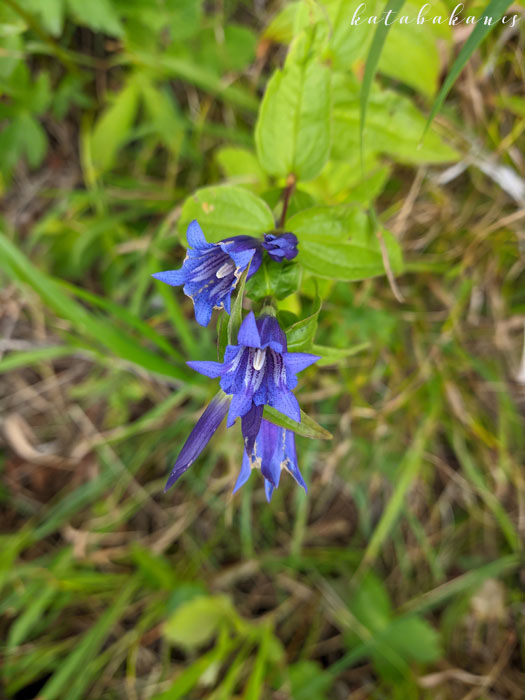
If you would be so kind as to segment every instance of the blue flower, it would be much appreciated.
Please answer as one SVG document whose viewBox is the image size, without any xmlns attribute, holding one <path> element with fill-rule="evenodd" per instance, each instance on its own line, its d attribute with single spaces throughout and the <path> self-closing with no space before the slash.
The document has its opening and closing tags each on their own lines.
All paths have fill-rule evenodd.
<svg viewBox="0 0 525 700">
<path fill-rule="evenodd" d="M 255 274 L 262 261 L 261 243 L 257 239 L 245 235 L 230 237 L 218 243 L 208 243 L 197 221 L 193 220 L 189 225 L 187 231 L 187 240 L 190 247 L 181 269 L 154 273 L 153 277 L 172 286 L 184 285 L 183 292 L 193 300 L 196 320 L 202 326 L 208 326 L 214 309 L 224 309 L 230 314 L 231 295 L 245 269 L 250 265 L 248 278 Z"/>
<path fill-rule="evenodd" d="M 214 398 L 207 407 L 195 425 L 178 456 L 164 489 L 165 493 L 193 463 L 205 447 L 217 429 L 227 413 L 231 399 L 220 392 Z"/>
<path fill-rule="evenodd" d="M 257 453 L 255 444 L 263 425 L 262 417 L 264 405 L 270 406 L 296 421 L 300 421 L 300 409 L 292 390 L 298 385 L 297 374 L 320 358 L 313 354 L 288 352 L 286 336 L 273 316 L 263 316 L 257 319 L 251 311 L 241 324 L 237 339 L 238 345 L 226 347 L 224 362 L 201 361 L 187 362 L 189 366 L 203 375 L 213 378 L 220 378 L 221 391 L 203 413 L 183 447 L 176 461 L 167 483 L 165 491 L 191 466 L 227 414 L 227 427 L 231 427 L 236 419 L 240 417 L 246 452 L 257 460 L 261 448 L 268 443 L 263 437 Z M 284 431 L 284 446 L 280 461 L 292 465 L 289 469 L 301 485 L 305 485 L 297 469 L 293 432 Z M 275 488 L 278 483 L 275 467 L 265 467 L 270 483 Z M 264 427 L 265 435 L 270 429 Z M 270 464 L 266 458 L 262 462 Z"/>
<path fill-rule="evenodd" d="M 242 420 L 242 430 L 248 452 L 251 452 L 261 424 L 264 405 L 270 406 L 296 421 L 300 421 L 300 410 L 299 405 L 292 391 L 297 385 L 297 373 L 301 371 L 318 360 L 319 356 L 308 353 L 288 353 L 286 337 L 274 316 L 263 316 L 256 320 L 254 315 L 251 311 L 246 317 L 240 327 L 237 340 L 238 345 L 226 347 L 223 363 L 207 361 L 187 362 L 189 366 L 198 372 L 212 378 L 220 377 L 220 386 L 225 393 L 233 395 L 228 413 L 227 426 L 230 427 L 239 416 Z"/>
<path fill-rule="evenodd" d="M 272 234 L 270 233 L 264 234 L 264 241 L 261 245 L 265 248 L 272 260 L 279 262 L 281 262 L 285 259 L 290 260 L 296 257 L 298 241 L 296 236 L 292 233 L 287 232 L 282 234 Z"/>
<path fill-rule="evenodd" d="M 263 419 L 251 453 L 244 452 L 241 470 L 234 488 L 233 494 L 247 481 L 253 468 L 260 469 L 265 481 L 265 491 L 268 502 L 270 502 L 274 489 L 278 487 L 281 472 L 284 468 L 293 476 L 297 483 L 307 491 L 306 485 L 298 467 L 295 443 L 295 434 L 291 431 Z"/>
</svg>

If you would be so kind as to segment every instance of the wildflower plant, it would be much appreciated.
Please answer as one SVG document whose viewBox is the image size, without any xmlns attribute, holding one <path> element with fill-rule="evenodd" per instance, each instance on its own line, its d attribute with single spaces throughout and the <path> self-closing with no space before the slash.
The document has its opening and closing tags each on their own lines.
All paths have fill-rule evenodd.
<svg viewBox="0 0 525 700">
<path fill-rule="evenodd" d="M 295 444 L 295 435 L 328 440 L 332 435 L 301 410 L 294 392 L 298 383 L 297 374 L 309 367 L 341 363 L 354 351 L 350 337 L 346 347 L 333 348 L 316 343 L 319 314 L 336 281 L 353 282 L 385 274 L 395 289 L 394 276 L 403 270 L 400 245 L 374 214 L 371 202 L 384 185 L 389 170 L 379 163 L 378 154 L 386 148 L 380 138 L 371 138 L 360 155 L 358 129 L 350 127 L 355 110 L 352 104 L 358 91 L 354 79 L 342 69 L 325 16 L 299 15 L 295 20 L 291 44 L 284 66 L 271 76 L 260 105 L 255 126 L 255 152 L 233 147 L 217 154 L 227 182 L 198 189 L 184 202 L 179 221 L 179 233 L 189 249 L 181 268 L 154 273 L 155 279 L 181 289 L 193 302 L 196 322 L 208 328 L 217 311 L 218 360 L 188 361 L 190 368 L 218 382 L 221 388 L 203 412 L 181 450 L 166 484 L 167 489 L 193 464 L 225 417 L 227 428 L 240 423 L 244 449 L 235 491 L 243 485 L 254 468 L 261 471 L 268 501 L 279 484 L 282 470 L 286 471 L 306 490 L 307 486 L 299 470 Z M 419 149 L 406 149 L 406 161 L 437 162 L 454 160 L 457 154 L 431 129 Z M 228 182 L 228 175 L 237 176 L 244 171 L 248 179 L 245 187 Z M 358 188 L 360 163 L 367 187 Z M 397 97 L 397 109 L 415 110 Z M 423 132 L 424 117 L 411 115 Z M 380 101 L 393 99 L 385 92 Z"/>
</svg>

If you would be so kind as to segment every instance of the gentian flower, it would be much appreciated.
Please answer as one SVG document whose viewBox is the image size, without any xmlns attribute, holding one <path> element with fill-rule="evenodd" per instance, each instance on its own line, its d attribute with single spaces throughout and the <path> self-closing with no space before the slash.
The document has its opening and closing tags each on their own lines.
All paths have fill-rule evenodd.
<svg viewBox="0 0 525 700">
<path fill-rule="evenodd" d="M 193 300 L 196 320 L 202 326 L 208 326 L 214 309 L 224 309 L 230 314 L 231 295 L 245 269 L 250 265 L 248 278 L 252 277 L 260 266 L 262 259 L 261 243 L 255 238 L 244 235 L 231 237 L 217 243 L 208 243 L 197 221 L 193 220 L 187 227 L 187 240 L 190 247 L 181 269 L 154 273 L 153 277 L 172 286 L 184 285 L 183 292 Z"/>
<path fill-rule="evenodd" d="M 263 419 L 259 432 L 255 440 L 254 447 L 249 456 L 245 449 L 244 453 L 241 470 L 234 488 L 233 494 L 247 481 L 253 468 L 259 468 L 265 480 L 265 491 L 268 502 L 270 502 L 274 489 L 278 487 L 281 472 L 284 468 L 293 476 L 297 483 L 307 491 L 306 485 L 298 467 L 295 443 L 295 434 L 291 431 Z"/>
<path fill-rule="evenodd" d="M 308 353 L 287 353 L 287 339 L 276 318 L 272 316 L 263 316 L 256 320 L 254 315 L 251 311 L 246 317 L 240 327 L 237 340 L 238 345 L 226 347 L 223 363 L 208 361 L 187 362 L 190 367 L 200 373 L 212 378 L 220 377 L 220 386 L 225 393 L 233 395 L 228 414 L 227 427 L 231 427 L 239 416 L 242 420 L 242 432 L 249 452 L 251 452 L 261 424 L 264 405 L 268 405 L 296 421 L 300 421 L 300 407 L 292 391 L 298 384 L 296 374 L 318 360 L 319 356 Z"/>
<path fill-rule="evenodd" d="M 240 325 L 236 346 L 226 346 L 224 362 L 198 361 L 186 363 L 193 369 L 210 378 L 220 378 L 220 385 L 224 394 L 216 397 L 201 416 L 181 451 L 171 473 L 165 490 L 171 486 L 189 467 L 204 448 L 224 417 L 228 414 L 227 427 L 231 427 L 240 416 L 246 452 L 252 455 L 257 437 L 261 429 L 263 408 L 268 405 L 296 421 L 300 421 L 300 409 L 292 390 L 298 385 L 297 374 L 320 358 L 313 354 L 288 352 L 286 337 L 274 316 L 263 316 L 257 319 L 251 311 Z M 289 464 L 295 463 L 295 446 L 291 446 L 291 438 L 284 435 Z M 276 487 L 278 480 L 273 476 L 272 486 Z"/>
<path fill-rule="evenodd" d="M 297 248 L 298 242 L 297 237 L 292 233 L 289 232 L 281 234 L 274 234 L 270 233 L 264 234 L 264 241 L 261 245 L 265 248 L 272 260 L 279 262 L 281 262 L 285 259 L 290 260 L 296 257 L 297 253 Z"/>
</svg>

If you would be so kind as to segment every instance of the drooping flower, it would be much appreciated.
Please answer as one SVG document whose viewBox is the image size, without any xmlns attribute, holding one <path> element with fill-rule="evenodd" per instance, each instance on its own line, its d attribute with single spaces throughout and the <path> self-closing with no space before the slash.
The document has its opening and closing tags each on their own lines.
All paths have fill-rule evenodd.
<svg viewBox="0 0 525 700">
<path fill-rule="evenodd" d="M 228 414 L 227 424 L 229 428 L 239 416 L 242 421 L 242 430 L 248 452 L 252 451 L 255 439 L 259 431 L 264 405 L 268 405 L 296 421 L 300 421 L 300 407 L 292 391 L 298 385 L 297 374 L 318 360 L 319 356 L 308 353 L 288 353 L 286 337 L 277 320 L 272 316 L 263 316 L 256 320 L 252 311 L 246 317 L 240 327 L 237 340 L 238 345 L 226 347 L 223 363 L 207 361 L 187 362 L 189 366 L 198 372 L 212 378 L 220 377 L 220 386 L 225 393 L 233 395 Z"/>
<path fill-rule="evenodd" d="M 227 413 L 231 399 L 220 392 L 214 397 L 198 420 L 178 456 L 164 489 L 165 493 L 193 463 L 205 447 L 217 429 Z"/>
<path fill-rule="evenodd" d="M 296 257 L 298 241 L 296 236 L 293 233 L 288 232 L 281 234 L 268 233 L 264 234 L 264 241 L 261 245 L 265 248 L 272 260 L 279 262 L 281 262 L 285 259 L 290 260 Z"/>
<path fill-rule="evenodd" d="M 300 409 L 292 390 L 298 385 L 297 374 L 320 358 L 313 354 L 288 352 L 286 337 L 274 316 L 263 316 L 257 319 L 251 311 L 241 324 L 237 339 L 238 345 L 226 347 L 224 362 L 201 361 L 187 362 L 189 366 L 203 375 L 213 378 L 220 378 L 220 385 L 224 394 L 216 396 L 198 421 L 178 456 L 166 486 L 166 491 L 190 467 L 228 412 L 227 427 L 231 427 L 240 416 L 246 452 L 252 455 L 257 437 L 260 433 L 264 405 L 270 406 L 296 421 L 300 421 Z M 294 437 L 292 432 L 290 437 L 285 435 L 286 458 L 280 460 L 296 466 Z M 270 481 L 274 488 L 278 482 L 274 470 L 267 473 L 274 475 Z M 292 467 L 291 472 L 301 484 Z"/>
<path fill-rule="evenodd" d="M 224 309 L 230 314 L 231 295 L 245 269 L 250 265 L 248 277 L 252 277 L 260 266 L 262 259 L 261 243 L 255 238 L 244 235 L 230 237 L 218 243 L 208 243 L 197 221 L 193 220 L 187 227 L 187 240 L 190 247 L 181 269 L 154 273 L 153 277 L 172 286 L 184 285 L 183 292 L 193 300 L 196 320 L 202 326 L 208 326 L 214 309 Z"/>
<path fill-rule="evenodd" d="M 253 468 L 260 469 L 265 481 L 265 491 L 268 502 L 270 502 L 274 489 L 278 487 L 281 473 L 283 469 L 289 472 L 298 484 L 307 491 L 306 485 L 298 467 L 295 443 L 295 434 L 291 431 L 263 419 L 250 456 L 244 451 L 241 469 L 233 493 L 237 491 L 248 479 Z"/>
</svg>

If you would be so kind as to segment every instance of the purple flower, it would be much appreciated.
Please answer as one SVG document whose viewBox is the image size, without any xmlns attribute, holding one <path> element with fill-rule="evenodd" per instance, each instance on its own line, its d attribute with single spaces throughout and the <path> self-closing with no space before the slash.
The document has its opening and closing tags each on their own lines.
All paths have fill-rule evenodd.
<svg viewBox="0 0 525 700">
<path fill-rule="evenodd" d="M 291 431 L 263 419 L 251 453 L 244 452 L 241 470 L 234 488 L 233 494 L 247 481 L 253 468 L 259 468 L 265 480 L 265 491 L 268 502 L 270 502 L 274 489 L 278 487 L 281 472 L 284 468 L 293 476 L 297 483 L 307 491 L 306 485 L 298 468 L 295 444 L 295 434 Z"/>
<path fill-rule="evenodd" d="M 230 398 L 220 392 L 214 398 L 207 407 L 195 425 L 178 456 L 164 489 L 165 493 L 193 463 L 200 454 L 211 438 L 217 429 L 227 413 L 230 402 Z"/>
<path fill-rule="evenodd" d="M 224 309 L 230 314 L 231 295 L 245 269 L 250 265 L 248 278 L 255 274 L 262 261 L 261 243 L 257 239 L 245 235 L 230 237 L 218 243 L 208 243 L 197 221 L 193 220 L 187 227 L 187 240 L 190 247 L 181 269 L 154 273 L 153 277 L 172 286 L 184 285 L 183 292 L 193 300 L 196 320 L 202 326 L 208 326 L 214 309 Z"/>
<path fill-rule="evenodd" d="M 279 262 L 281 262 L 285 259 L 290 260 L 296 257 L 298 241 L 296 236 L 292 233 L 287 232 L 282 234 L 272 234 L 270 233 L 264 234 L 264 241 L 261 245 L 265 248 L 272 260 Z"/>
<path fill-rule="evenodd" d="M 297 385 L 297 373 L 301 371 L 318 360 L 319 356 L 308 353 L 288 353 L 286 337 L 274 316 L 263 316 L 256 320 L 254 315 L 251 311 L 246 317 L 240 327 L 237 340 L 239 344 L 226 347 L 223 363 L 207 361 L 187 362 L 189 366 L 198 372 L 212 378 L 220 377 L 220 386 L 225 393 L 233 395 L 229 409 L 227 424 L 229 428 L 239 416 L 242 420 L 242 430 L 248 452 L 251 452 L 261 424 L 264 404 L 270 406 L 296 421 L 300 421 L 300 410 L 299 405 L 292 391 Z"/>
<path fill-rule="evenodd" d="M 204 412 L 181 450 L 166 485 L 166 490 L 189 468 L 206 445 L 224 417 L 228 414 L 227 427 L 231 427 L 240 416 L 246 451 L 256 461 L 259 457 L 259 452 L 269 444 L 266 434 L 272 434 L 273 428 L 266 427 L 267 421 L 262 420 L 264 404 L 270 406 L 296 421 L 300 421 L 300 408 L 292 391 L 297 385 L 297 374 L 320 358 L 313 354 L 287 352 L 286 336 L 273 316 L 263 316 L 257 319 L 251 311 L 241 324 L 237 339 L 238 345 L 226 347 L 224 362 L 201 361 L 187 362 L 189 366 L 203 375 L 213 378 L 220 378 L 221 393 L 217 395 Z M 285 463 L 300 485 L 304 484 L 297 468 L 295 453 L 294 434 L 287 430 L 278 428 L 284 449 L 275 457 L 280 456 L 279 464 Z M 273 488 L 278 484 L 277 469 L 266 457 L 260 462 L 265 464 L 263 473 Z M 260 442 L 256 449 L 258 435 Z"/>
</svg>

